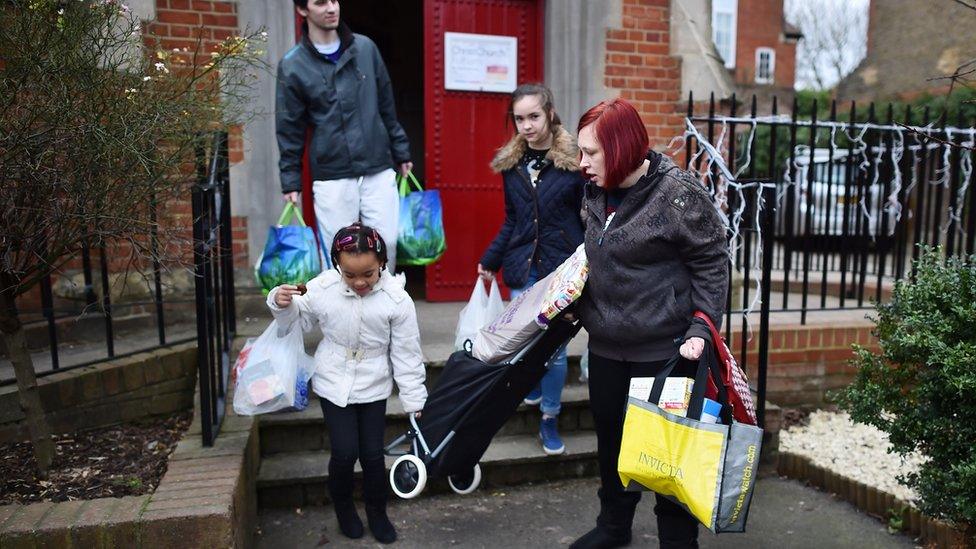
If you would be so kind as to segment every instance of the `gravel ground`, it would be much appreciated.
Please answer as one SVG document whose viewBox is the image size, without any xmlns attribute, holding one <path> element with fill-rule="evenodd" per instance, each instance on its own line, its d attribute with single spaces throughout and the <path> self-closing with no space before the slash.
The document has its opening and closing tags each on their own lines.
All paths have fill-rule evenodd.
<svg viewBox="0 0 976 549">
<path fill-rule="evenodd" d="M 914 501 L 915 493 L 897 481 L 897 476 L 915 471 L 924 460 L 917 454 L 905 458 L 889 452 L 890 445 L 886 434 L 874 427 L 852 422 L 846 412 L 816 411 L 810 414 L 808 424 L 793 425 L 780 433 L 780 450 L 807 457 L 817 465 L 887 492 L 905 501 Z"/>
</svg>

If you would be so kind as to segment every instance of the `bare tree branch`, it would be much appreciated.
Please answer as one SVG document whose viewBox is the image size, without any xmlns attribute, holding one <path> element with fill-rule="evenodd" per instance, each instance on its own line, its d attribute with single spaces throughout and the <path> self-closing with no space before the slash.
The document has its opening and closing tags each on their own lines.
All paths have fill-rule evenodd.
<svg viewBox="0 0 976 549">
<path fill-rule="evenodd" d="M 970 4 L 967 2 L 963 0 L 952 0 L 956 3 L 966 7 L 967 8 L 976 11 L 976 5 Z"/>
<path fill-rule="evenodd" d="M 832 0 L 787 0 L 785 7 L 786 19 L 801 29 L 803 36 L 797 47 L 797 82 L 799 87 L 814 87 L 818 89 L 829 89 L 854 69 L 863 57 L 866 49 L 867 14 L 865 1 Z"/>
<path fill-rule="evenodd" d="M 926 132 L 922 132 L 918 128 L 906 125 L 899 122 L 895 122 L 896 125 L 901 127 L 922 140 L 928 142 L 933 142 L 952 148 L 957 148 L 969 151 L 976 151 L 976 147 L 965 145 L 964 144 L 951 142 Z"/>
<path fill-rule="evenodd" d="M 15 299 L 64 266 L 87 246 L 102 249 L 112 268 L 125 275 L 130 268 L 141 272 L 157 261 L 167 268 L 188 264 L 192 259 L 190 216 L 177 210 L 188 202 L 196 150 L 208 147 L 211 133 L 239 123 L 249 116 L 242 109 L 254 78 L 249 69 L 261 68 L 258 32 L 204 43 L 202 28 L 195 48 L 176 51 L 146 47 L 138 19 L 116 0 L 71 1 L 7 0 L 0 2 L 0 200 L 0 311 L 0 335 L 7 342 L 40 473 L 50 464 L 53 452 Z M 159 204 L 159 223 L 154 223 L 153 204 Z"/>
</svg>

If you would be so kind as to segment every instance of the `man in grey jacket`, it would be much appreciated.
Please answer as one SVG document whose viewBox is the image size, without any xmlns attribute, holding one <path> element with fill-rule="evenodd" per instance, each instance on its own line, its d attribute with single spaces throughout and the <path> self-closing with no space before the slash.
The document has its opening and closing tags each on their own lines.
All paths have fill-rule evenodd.
<svg viewBox="0 0 976 549">
<path fill-rule="evenodd" d="M 280 155 L 279 168 L 284 199 L 298 203 L 301 189 L 302 160 L 306 146 L 306 134 L 310 130 L 309 154 L 316 217 L 322 246 L 327 250 L 337 230 L 358 221 L 376 228 L 387 242 L 396 243 L 399 201 L 396 187 L 394 165 L 403 176 L 412 169 L 408 137 L 397 120 L 390 78 L 376 45 L 368 37 L 352 33 L 340 19 L 339 0 L 294 0 L 298 13 L 306 19 L 302 41 L 286 53 L 278 65 L 276 100 L 276 129 Z M 396 245 L 388 245 L 388 268 L 393 272 L 396 262 Z"/>
</svg>

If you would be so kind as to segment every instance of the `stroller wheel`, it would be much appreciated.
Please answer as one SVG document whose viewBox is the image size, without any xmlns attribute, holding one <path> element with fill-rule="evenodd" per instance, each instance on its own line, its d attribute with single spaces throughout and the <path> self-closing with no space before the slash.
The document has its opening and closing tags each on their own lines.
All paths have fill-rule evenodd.
<svg viewBox="0 0 976 549">
<path fill-rule="evenodd" d="M 390 471 L 390 481 L 391 487 L 398 497 L 405 499 L 410 499 L 415 497 L 423 491 L 427 481 L 427 475 L 426 466 L 420 458 L 412 454 L 408 454 L 398 457 Z"/>
<path fill-rule="evenodd" d="M 480 483 L 482 478 L 480 464 L 476 464 L 473 468 L 470 473 L 455 475 L 448 475 L 448 483 L 453 491 L 458 494 L 463 495 L 469 494 L 476 490 Z"/>
</svg>

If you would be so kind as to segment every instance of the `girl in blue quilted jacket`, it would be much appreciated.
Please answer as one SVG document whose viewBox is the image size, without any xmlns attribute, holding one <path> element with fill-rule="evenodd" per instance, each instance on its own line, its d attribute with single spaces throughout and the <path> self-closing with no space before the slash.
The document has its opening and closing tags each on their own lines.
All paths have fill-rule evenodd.
<svg viewBox="0 0 976 549">
<path fill-rule="evenodd" d="M 485 278 L 492 278 L 501 269 L 504 282 L 511 290 L 513 299 L 550 273 L 571 255 L 583 241 L 583 227 L 580 213 L 585 181 L 579 170 L 579 155 L 575 140 L 563 127 L 555 110 L 552 92 L 542 84 L 523 84 L 512 93 L 508 114 L 516 133 L 496 154 L 490 167 L 502 176 L 505 206 L 505 219 L 497 234 L 478 264 L 478 274 Z M 561 454 L 566 450 L 557 429 L 562 389 L 566 378 L 566 350 L 564 346 L 550 362 L 548 371 L 538 387 L 525 400 L 526 404 L 541 406 L 540 438 L 544 452 L 549 455 Z"/>
</svg>

